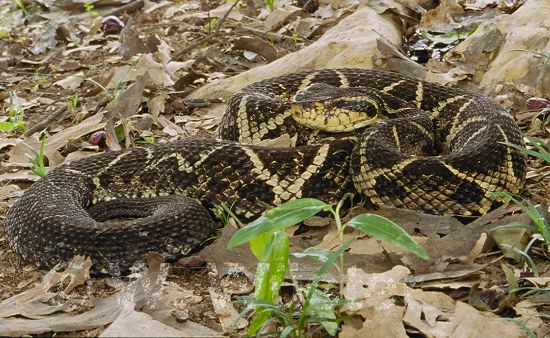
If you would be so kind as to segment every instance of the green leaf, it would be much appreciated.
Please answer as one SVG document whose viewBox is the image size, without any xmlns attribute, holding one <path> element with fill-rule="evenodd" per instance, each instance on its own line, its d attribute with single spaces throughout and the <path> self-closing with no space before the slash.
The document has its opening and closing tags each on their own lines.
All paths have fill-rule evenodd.
<svg viewBox="0 0 550 338">
<path fill-rule="evenodd" d="M 322 317 L 328 319 L 319 321 L 323 327 L 331 336 L 335 336 L 337 332 L 338 326 L 335 320 L 336 320 L 335 307 L 338 306 L 339 301 L 332 301 L 328 295 L 317 289 L 314 290 L 310 304 L 309 309 L 314 312 L 317 316 Z"/>
<path fill-rule="evenodd" d="M 328 259 L 331 252 L 330 250 L 321 248 L 309 247 L 301 253 L 297 252 L 291 254 L 297 258 L 310 257 L 317 260 L 322 262 L 326 262 Z"/>
<path fill-rule="evenodd" d="M 265 251 L 265 255 L 258 265 L 255 278 L 255 298 L 262 300 L 272 305 L 278 295 L 285 276 L 289 254 L 289 241 L 288 236 L 282 231 L 270 234 Z M 271 311 L 262 311 L 261 308 L 256 310 L 257 315 L 252 322 L 247 334 L 252 335 L 258 331 L 271 316 Z"/>
<path fill-rule="evenodd" d="M 287 235 L 283 232 L 277 232 L 269 236 L 273 238 L 270 240 L 268 254 L 258 265 L 255 280 L 255 298 L 263 300 L 269 303 L 272 303 L 278 294 L 280 286 L 284 279 L 289 255 L 289 240 Z"/>
<path fill-rule="evenodd" d="M 0 131 L 11 131 L 15 129 L 15 126 L 10 122 L 0 122 Z"/>
<path fill-rule="evenodd" d="M 547 221 L 534 204 L 524 197 L 505 192 L 490 192 L 489 195 L 492 196 L 498 196 L 507 198 L 511 200 L 515 203 L 522 208 L 523 212 L 529 216 L 536 225 L 538 233 L 542 235 L 546 243 L 550 243 L 550 230 L 549 225 Z M 519 199 L 523 200 L 525 203 L 521 202 Z M 514 197 L 516 196 L 520 199 Z"/>
<path fill-rule="evenodd" d="M 259 262 L 268 262 L 269 259 L 270 241 L 272 241 L 272 233 L 266 233 L 261 235 L 250 240 L 250 247 L 252 252 L 255 256 Z"/>
<path fill-rule="evenodd" d="M 228 249 L 244 243 L 263 234 L 278 231 L 290 226 L 298 223 L 316 214 L 322 210 L 330 206 L 319 200 L 312 198 L 304 198 L 288 202 L 267 212 L 266 215 L 259 218 L 238 231 L 230 240 L 227 245 Z"/>
<path fill-rule="evenodd" d="M 529 141 L 538 151 L 532 150 L 522 146 L 507 142 L 498 142 L 505 145 L 506 145 L 522 152 L 526 154 L 543 160 L 550 163 L 550 154 L 545 148 L 544 142 L 537 138 L 533 137 L 525 136 Z"/>
<path fill-rule="evenodd" d="M 363 232 L 368 235 L 400 247 L 424 259 L 428 259 L 428 255 L 424 249 L 420 246 L 399 226 L 390 220 L 381 216 L 372 214 L 361 214 L 351 219 L 347 224 L 352 227 Z"/>
<path fill-rule="evenodd" d="M 280 335 L 280 338 L 285 338 L 287 337 L 293 332 L 294 328 L 295 327 L 289 326 L 288 326 L 284 328 Z"/>
</svg>

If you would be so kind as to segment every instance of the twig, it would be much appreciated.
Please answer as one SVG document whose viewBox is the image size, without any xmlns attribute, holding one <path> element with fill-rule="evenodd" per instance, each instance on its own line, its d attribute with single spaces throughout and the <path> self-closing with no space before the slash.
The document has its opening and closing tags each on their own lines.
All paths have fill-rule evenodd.
<svg viewBox="0 0 550 338">
<path fill-rule="evenodd" d="M 65 112 L 67 109 L 67 104 L 64 104 L 57 109 L 43 120 L 42 121 L 37 123 L 32 127 L 27 130 L 22 134 L 25 136 L 29 136 L 33 134 L 39 130 L 42 129 L 46 128 L 51 122 L 59 118 L 61 114 Z"/>
<path fill-rule="evenodd" d="M 237 4 L 241 2 L 241 0 L 236 0 L 229 9 L 220 20 L 217 21 L 216 27 L 215 31 L 211 34 L 201 39 L 195 43 L 188 47 L 175 54 L 173 58 L 174 60 L 178 60 L 181 57 L 197 47 L 210 40 L 214 37 L 218 35 L 221 28 L 224 22 L 228 16 L 231 11 L 235 8 Z"/>
<path fill-rule="evenodd" d="M 276 33 L 271 32 L 267 32 L 262 30 L 249 27 L 241 27 L 237 29 L 237 32 L 245 33 L 251 33 L 255 35 L 260 37 L 264 37 L 275 42 L 280 42 L 285 39 L 288 40 L 292 40 L 296 39 L 291 36 L 284 35 Z M 295 40 L 301 42 L 305 41 L 305 39 L 299 37 Z"/>
<path fill-rule="evenodd" d="M 136 11 L 140 9 L 144 6 L 144 1 L 142 0 L 137 0 L 139 1 L 134 1 L 127 4 L 114 10 L 109 13 L 108 13 L 104 16 L 118 16 L 122 14 L 127 13 L 128 14 Z"/>
</svg>

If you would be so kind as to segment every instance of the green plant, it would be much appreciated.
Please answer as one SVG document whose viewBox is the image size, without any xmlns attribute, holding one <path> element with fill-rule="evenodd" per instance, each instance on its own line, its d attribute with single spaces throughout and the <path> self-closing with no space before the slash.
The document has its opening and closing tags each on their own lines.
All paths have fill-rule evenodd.
<svg viewBox="0 0 550 338">
<path fill-rule="evenodd" d="M 273 11 L 275 7 L 275 0 L 264 0 L 266 1 L 259 0 L 255 0 L 255 1 L 258 5 L 264 7 L 262 6 L 267 5 L 271 12 L 272 11 Z"/>
<path fill-rule="evenodd" d="M 136 66 L 140 60 L 139 58 L 128 64 L 129 67 L 116 84 L 114 88 L 110 91 L 104 86 L 100 83 L 89 77 L 85 75 L 83 76 L 84 80 L 89 81 L 97 86 L 102 89 L 109 98 L 109 102 L 116 98 L 125 90 L 127 86 L 127 82 L 123 81 L 131 70 Z M 89 68 L 92 70 L 92 67 Z"/>
<path fill-rule="evenodd" d="M 501 143 L 518 150 L 528 155 L 541 159 L 550 164 L 550 152 L 546 148 L 545 142 L 535 137 L 525 136 L 531 145 L 532 144 L 536 150 L 532 150 L 525 147 L 507 142 L 499 142 Z"/>
<path fill-rule="evenodd" d="M 526 198 L 518 195 L 506 192 L 490 192 L 488 195 L 503 198 L 510 200 L 520 207 L 525 214 L 531 219 L 534 225 L 526 224 L 510 224 L 493 228 L 491 231 L 497 231 L 500 229 L 525 229 L 530 231 L 535 234 L 527 244 L 523 250 L 508 244 L 501 244 L 502 247 L 515 252 L 524 257 L 530 265 L 534 275 L 538 276 L 539 272 L 535 263 L 528 253 L 536 241 L 541 240 L 548 246 L 550 243 L 550 227 L 543 213 L 530 201 Z M 535 137 L 525 136 L 534 149 L 530 149 L 526 147 L 506 142 L 499 142 L 526 154 L 542 160 L 550 164 L 550 153 L 546 148 L 546 144 L 541 140 Z"/>
<path fill-rule="evenodd" d="M 511 200 L 521 208 L 531 219 L 536 226 L 520 225 L 515 225 L 515 227 L 523 227 L 541 235 L 542 239 L 550 246 L 550 228 L 547 221 L 544 216 L 536 207 L 532 202 L 523 197 L 504 192 L 494 192 L 490 195 L 501 197 L 504 197 Z M 535 137 L 525 136 L 531 145 L 533 145 L 535 149 L 529 149 L 525 147 L 507 142 L 503 142 L 501 143 L 527 154 L 528 155 L 542 160 L 550 164 L 550 153 L 547 149 L 545 142 Z"/>
<path fill-rule="evenodd" d="M 152 136 L 148 136 L 150 137 L 143 137 L 142 140 L 138 140 L 137 139 L 136 144 L 140 144 L 144 145 L 153 144 L 155 142 L 155 138 Z"/>
<path fill-rule="evenodd" d="M 210 21 L 203 26 L 204 31 L 208 33 L 212 32 L 215 28 L 218 22 L 218 19 L 216 18 L 212 18 Z"/>
<path fill-rule="evenodd" d="M 49 80 L 47 76 L 43 75 L 40 75 L 39 78 L 41 79 L 34 81 L 33 81 L 29 83 L 25 84 L 25 86 L 30 87 L 35 87 L 44 84 L 48 83 Z"/>
<path fill-rule="evenodd" d="M 232 209 L 233 205 L 229 207 L 224 203 L 220 204 L 222 205 L 214 205 L 214 207 L 210 209 L 216 217 L 221 221 L 224 226 L 228 224 L 230 219 L 233 218 L 233 219 L 241 229 L 244 225 L 239 219 L 233 212 L 231 209 Z"/>
<path fill-rule="evenodd" d="M 14 0 L 17 5 L 22 12 L 26 15 L 28 14 L 28 11 L 25 5 L 22 0 Z"/>
<path fill-rule="evenodd" d="M 24 120 L 24 110 L 21 106 L 16 108 L 13 102 L 13 97 L 14 96 L 10 95 L 8 111 L 8 121 L 0 122 L 0 131 L 11 132 L 19 129 L 24 130 L 25 128 L 23 118 Z"/>
<path fill-rule="evenodd" d="M 293 33 L 291 37 L 294 43 L 297 43 L 297 41 L 299 37 L 299 35 L 295 33 Z"/>
<path fill-rule="evenodd" d="M 535 263 L 528 253 L 534 243 L 540 239 L 542 239 L 547 245 L 550 244 L 550 228 L 545 218 L 544 217 L 532 202 L 523 197 L 505 192 L 491 192 L 490 195 L 493 196 L 503 197 L 511 200 L 516 204 L 521 207 L 524 213 L 528 215 L 534 223 L 536 225 L 520 224 L 512 224 L 496 227 L 491 230 L 492 232 L 497 231 L 500 229 L 526 229 L 534 233 L 540 235 L 532 238 L 523 250 L 512 246 L 508 244 L 501 244 L 505 249 L 513 251 L 521 255 L 528 261 L 535 276 L 539 275 L 538 269 Z"/>
<path fill-rule="evenodd" d="M 75 110 L 77 107 L 79 99 L 79 96 L 77 95 L 73 95 L 75 96 L 69 96 L 67 99 L 67 103 L 70 110 Z"/>
<path fill-rule="evenodd" d="M 85 75 L 84 79 L 93 83 L 97 86 L 101 88 L 109 98 L 109 101 L 112 101 L 114 99 L 124 91 L 126 87 L 126 82 L 119 81 L 115 86 L 112 91 L 110 91 L 104 86 L 98 82 L 93 79 L 86 76 Z"/>
<path fill-rule="evenodd" d="M 274 11 L 275 6 L 274 5 L 274 0 L 265 0 L 265 1 L 268 6 L 270 10 L 270 11 Z"/>
<path fill-rule="evenodd" d="M 422 37 L 430 40 L 430 45 L 433 47 L 444 45 L 447 46 L 455 45 L 457 44 L 471 35 L 477 30 L 478 26 L 476 26 L 468 31 L 461 31 L 457 30 L 449 31 L 442 33 L 432 33 L 425 31 L 421 32 Z"/>
<path fill-rule="evenodd" d="M 332 266 L 336 266 L 341 276 L 341 286 L 343 285 L 344 265 L 343 252 L 355 241 L 355 237 L 344 243 L 343 236 L 345 228 L 349 226 L 369 235 L 401 247 L 423 258 L 427 258 L 426 252 L 412 240 L 406 232 L 391 221 L 381 216 L 370 214 L 358 215 L 343 225 L 340 215 L 340 211 L 347 196 L 339 202 L 335 208 L 319 200 L 312 198 L 299 199 L 285 203 L 269 211 L 263 216 L 238 231 L 228 242 L 227 247 L 231 248 L 249 241 L 251 250 L 259 261 L 255 281 L 255 292 L 253 297 L 246 300 L 247 308 L 241 315 L 254 312 L 255 316 L 248 330 L 249 335 L 262 334 L 271 323 L 277 322 L 282 325 L 281 336 L 293 335 L 299 337 L 304 335 L 310 324 L 319 323 L 330 334 L 336 334 L 338 323 L 341 318 L 337 317 L 336 308 L 345 302 L 338 298 L 334 299 L 319 293 L 317 286 L 325 272 Z M 335 252 L 318 249 L 304 251 L 303 255 L 319 259 L 323 264 L 300 303 L 300 310 L 295 312 L 292 304 L 285 313 L 275 302 L 288 267 L 289 249 L 289 238 L 283 230 L 287 227 L 298 223 L 322 211 L 329 212 L 335 218 L 341 247 Z"/>
<path fill-rule="evenodd" d="M 94 17 L 101 15 L 99 13 L 99 12 L 94 10 L 94 6 L 93 3 L 89 2 L 85 2 L 83 5 L 84 8 L 87 13 L 88 11 L 88 14 Z"/>
<path fill-rule="evenodd" d="M 25 144 L 30 150 L 33 155 L 25 154 L 31 163 L 33 167 L 31 169 L 32 172 L 41 177 L 46 174 L 46 170 L 44 164 L 44 147 L 47 136 L 43 135 L 40 146 L 39 152 L 38 152 L 27 144 Z"/>
</svg>

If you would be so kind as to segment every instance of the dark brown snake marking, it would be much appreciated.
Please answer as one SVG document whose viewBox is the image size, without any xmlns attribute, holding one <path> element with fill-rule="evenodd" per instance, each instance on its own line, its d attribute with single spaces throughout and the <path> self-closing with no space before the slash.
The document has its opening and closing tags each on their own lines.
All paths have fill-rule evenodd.
<svg viewBox="0 0 550 338">
<path fill-rule="evenodd" d="M 95 271 L 112 274 L 125 273 L 138 266 L 147 252 L 156 250 L 170 260 L 188 253 L 210 235 L 215 225 L 206 209 L 224 203 L 245 219 L 256 217 L 270 207 L 295 198 L 315 197 L 334 204 L 348 191 L 357 191 L 377 205 L 409 208 L 442 215 L 481 215 L 505 201 L 486 195 L 487 190 L 517 192 L 525 180 L 526 160 L 523 154 L 498 142 L 523 144 L 520 130 L 509 114 L 488 98 L 470 93 L 408 78 L 395 73 L 356 69 L 339 69 L 297 73 L 262 81 L 246 87 L 231 99 L 220 129 L 221 140 L 191 139 L 97 155 L 58 167 L 31 186 L 9 211 L 4 224 L 9 243 L 27 261 L 50 267 L 77 254 L 92 256 Z M 319 81 L 338 88 L 353 88 L 354 96 L 372 91 L 371 100 L 381 111 L 374 115 L 384 122 L 341 137 L 299 126 L 292 117 L 291 102 L 299 91 Z M 321 141 L 316 145 L 303 145 L 293 148 L 273 148 L 245 144 L 276 137 L 285 133 L 298 136 L 298 144 L 306 144 L 313 138 Z M 134 217 L 128 221 L 112 219 Z"/>
</svg>

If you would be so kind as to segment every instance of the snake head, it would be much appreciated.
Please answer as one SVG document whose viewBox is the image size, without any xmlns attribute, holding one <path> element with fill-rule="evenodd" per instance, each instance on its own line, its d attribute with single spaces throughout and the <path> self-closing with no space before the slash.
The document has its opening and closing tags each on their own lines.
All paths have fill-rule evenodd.
<svg viewBox="0 0 550 338">
<path fill-rule="evenodd" d="M 344 88 L 339 88 L 323 83 L 315 83 L 298 92 L 290 103 L 292 111 L 292 115 L 295 120 L 302 125 L 310 128 L 330 132 L 347 132 L 362 128 L 375 123 L 379 120 L 379 99 L 377 95 L 356 89 Z"/>
</svg>

